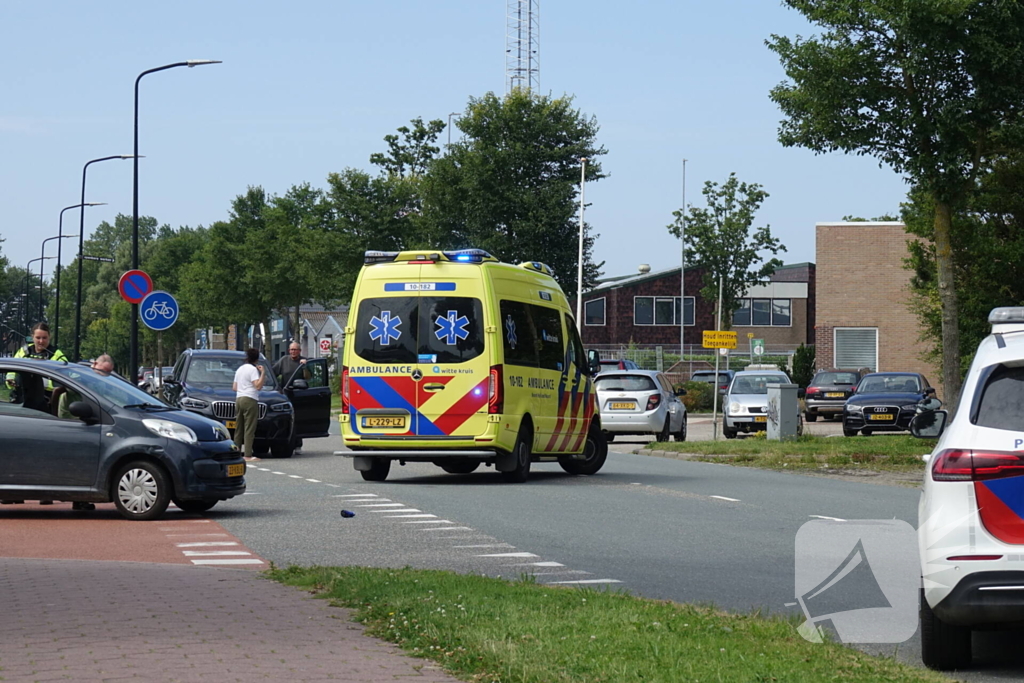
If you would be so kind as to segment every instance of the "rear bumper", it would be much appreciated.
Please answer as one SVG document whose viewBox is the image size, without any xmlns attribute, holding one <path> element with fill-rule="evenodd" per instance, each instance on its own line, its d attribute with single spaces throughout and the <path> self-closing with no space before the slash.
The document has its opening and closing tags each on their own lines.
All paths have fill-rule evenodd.
<svg viewBox="0 0 1024 683">
<path fill-rule="evenodd" d="M 601 426 L 603 431 L 613 434 L 647 434 L 660 432 L 664 426 L 666 415 L 658 411 L 641 413 L 601 412 Z"/>
<path fill-rule="evenodd" d="M 805 412 L 813 414 L 837 414 L 842 413 L 845 403 L 845 399 L 805 399 Z"/>
<path fill-rule="evenodd" d="M 724 419 L 724 425 L 728 428 L 746 432 L 766 430 L 767 426 L 766 416 L 759 416 L 763 420 L 758 422 L 755 416 L 738 416 L 734 417 L 727 414 Z"/>
<path fill-rule="evenodd" d="M 985 626 L 1008 627 L 1024 626 L 1024 571 L 989 571 L 969 574 L 959 581 L 950 593 L 932 608 L 937 617 L 948 624 L 973 627 Z"/>
</svg>

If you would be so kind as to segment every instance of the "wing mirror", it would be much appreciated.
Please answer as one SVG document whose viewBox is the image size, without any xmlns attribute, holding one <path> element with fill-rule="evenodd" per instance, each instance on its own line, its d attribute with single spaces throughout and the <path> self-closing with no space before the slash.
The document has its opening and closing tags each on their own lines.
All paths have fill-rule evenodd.
<svg viewBox="0 0 1024 683">
<path fill-rule="evenodd" d="M 911 434 L 915 437 L 920 438 L 936 438 L 940 436 L 944 430 L 948 417 L 948 413 L 943 410 L 928 410 L 917 415 L 911 420 L 910 427 Z"/>
<path fill-rule="evenodd" d="M 675 389 L 675 395 L 679 397 L 685 396 L 687 395 L 687 391 L 683 388 L 679 388 Z"/>
<path fill-rule="evenodd" d="M 290 389 L 303 390 L 308 389 L 308 382 L 304 379 L 293 379 L 289 386 Z"/>
<path fill-rule="evenodd" d="M 71 403 L 68 407 L 69 412 L 75 417 L 81 420 L 87 424 L 92 424 L 96 422 L 96 413 L 91 405 L 82 401 L 76 401 Z"/>
<path fill-rule="evenodd" d="M 597 375 L 600 370 L 600 353 L 595 349 L 588 349 L 587 353 L 589 370 L 591 375 Z"/>
</svg>

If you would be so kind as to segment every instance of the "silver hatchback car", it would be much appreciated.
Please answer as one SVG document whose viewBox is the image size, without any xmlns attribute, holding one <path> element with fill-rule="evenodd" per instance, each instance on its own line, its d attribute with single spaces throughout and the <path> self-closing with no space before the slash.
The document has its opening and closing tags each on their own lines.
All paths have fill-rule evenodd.
<svg viewBox="0 0 1024 683">
<path fill-rule="evenodd" d="M 736 373 L 723 400 L 724 421 L 722 434 L 727 438 L 735 438 L 740 431 L 748 433 L 767 429 L 768 384 L 790 384 L 790 379 L 784 372 L 777 370 L 750 370 Z"/>
<path fill-rule="evenodd" d="M 680 399 L 686 393 L 683 389 L 675 390 L 667 376 L 662 372 L 642 370 L 620 370 L 601 373 L 595 380 L 602 428 L 608 441 L 612 441 L 616 435 L 638 435 L 655 434 L 658 441 L 665 442 L 673 435 L 678 442 L 686 440 L 687 422 L 687 411 Z"/>
</svg>

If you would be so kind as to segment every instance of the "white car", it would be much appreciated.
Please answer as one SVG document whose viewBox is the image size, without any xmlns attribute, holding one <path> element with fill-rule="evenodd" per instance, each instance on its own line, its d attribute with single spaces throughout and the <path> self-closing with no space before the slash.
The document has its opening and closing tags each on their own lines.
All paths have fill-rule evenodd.
<svg viewBox="0 0 1024 683">
<path fill-rule="evenodd" d="M 966 668 L 972 661 L 971 630 L 1016 628 L 1024 625 L 1024 308 L 994 308 L 989 317 L 993 332 L 979 346 L 962 389 L 959 407 L 947 428 L 947 411 L 923 411 L 910 424 L 914 436 L 941 437 L 928 457 L 919 509 L 918 541 L 922 568 L 920 611 L 923 664 L 943 670 Z"/>
<path fill-rule="evenodd" d="M 659 442 L 667 442 L 672 435 L 676 441 L 685 441 L 687 429 L 687 410 L 679 398 L 687 393 L 683 389 L 675 390 L 667 376 L 660 372 L 643 370 L 617 370 L 602 373 L 595 378 L 598 405 L 601 417 L 601 426 L 606 438 L 610 442 L 618 435 L 639 435 L 654 434 Z"/>
<path fill-rule="evenodd" d="M 767 426 L 768 384 L 790 384 L 789 378 L 784 372 L 776 370 L 744 370 L 735 374 L 726 393 L 722 398 L 724 420 L 722 433 L 727 438 L 735 438 L 739 432 L 749 433 L 766 430 Z M 799 424 L 798 433 L 802 433 L 802 415 Z"/>
</svg>

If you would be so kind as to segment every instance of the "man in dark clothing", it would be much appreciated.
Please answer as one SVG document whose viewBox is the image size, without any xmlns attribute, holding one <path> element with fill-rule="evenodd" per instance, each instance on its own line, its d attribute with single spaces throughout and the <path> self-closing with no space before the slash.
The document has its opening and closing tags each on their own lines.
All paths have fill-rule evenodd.
<svg viewBox="0 0 1024 683">
<path fill-rule="evenodd" d="M 293 341 L 289 346 L 288 355 L 282 357 L 274 364 L 273 369 L 274 374 L 277 378 L 283 388 L 286 382 L 293 378 L 296 372 L 300 367 L 302 373 L 301 378 L 308 380 L 311 376 L 309 369 L 303 367 L 308 360 L 301 355 L 301 348 L 299 344 Z M 302 440 L 298 439 L 296 443 L 295 453 L 299 453 L 302 445 Z"/>
</svg>

